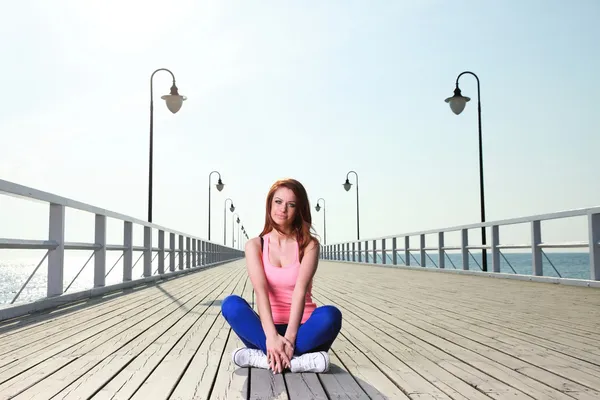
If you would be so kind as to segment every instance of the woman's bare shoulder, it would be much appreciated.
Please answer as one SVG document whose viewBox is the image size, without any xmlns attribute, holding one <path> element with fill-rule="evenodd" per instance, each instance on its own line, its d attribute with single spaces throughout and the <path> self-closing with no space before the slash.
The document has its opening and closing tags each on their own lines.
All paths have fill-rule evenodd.
<svg viewBox="0 0 600 400">
<path fill-rule="evenodd" d="M 260 250 L 261 246 L 261 238 L 259 237 L 255 237 L 253 238 L 248 240 L 245 245 L 245 250 L 248 251 L 256 251 Z"/>
</svg>

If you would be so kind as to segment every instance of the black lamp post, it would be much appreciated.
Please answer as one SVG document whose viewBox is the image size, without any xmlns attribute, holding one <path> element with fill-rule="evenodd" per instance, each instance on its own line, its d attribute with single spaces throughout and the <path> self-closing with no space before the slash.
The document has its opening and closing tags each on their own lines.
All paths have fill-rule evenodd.
<svg viewBox="0 0 600 400">
<path fill-rule="evenodd" d="M 211 177 L 213 173 L 217 173 L 219 177 L 218 182 L 215 186 L 219 192 L 223 190 L 224 186 L 223 182 L 222 182 L 220 173 L 217 171 L 212 171 L 209 175 L 209 192 L 208 213 L 208 239 L 210 242 L 211 238 Z"/>
<path fill-rule="evenodd" d="M 324 243 L 326 246 L 326 220 L 325 211 L 326 213 L 325 206 L 325 201 L 323 198 L 319 198 L 317 201 L 317 205 L 315 207 L 316 211 L 319 212 L 321 208 L 320 204 L 319 206 L 319 201 L 323 200 L 323 215 L 324 233 Z"/>
<path fill-rule="evenodd" d="M 228 197 L 225 201 L 224 214 L 224 241 L 223 243 L 225 247 L 226 245 L 226 220 L 227 202 L 230 201 L 231 201 L 230 210 L 232 213 L 235 211 L 235 207 L 232 200 L 229 198 Z M 233 246 L 233 241 L 232 243 L 232 248 Z"/>
<path fill-rule="evenodd" d="M 343 186 L 346 191 L 349 191 L 352 185 L 349 181 L 348 177 L 349 177 L 350 172 L 354 174 L 356 178 L 356 204 L 357 210 L 356 208 L 357 214 L 357 240 L 360 240 L 359 219 L 359 197 L 358 178 L 358 174 L 354 171 L 349 171 L 345 182 Z"/>
<path fill-rule="evenodd" d="M 470 101 L 470 98 L 462 95 L 458 85 L 460 77 L 465 74 L 469 74 L 475 77 L 477 84 L 478 108 L 478 125 L 479 151 L 480 201 L 481 223 L 485 222 L 485 203 L 484 188 L 483 165 L 482 129 L 481 124 L 481 113 L 480 90 L 480 82 L 478 77 L 474 72 L 466 71 L 459 74 L 456 80 L 456 87 L 454 91 L 454 96 L 450 97 L 444 100 L 450 105 L 451 110 L 457 115 L 458 115 L 465 109 L 466 103 Z M 482 256 L 483 271 L 487 271 L 487 253 L 486 249 L 483 249 Z M 486 246 L 486 231 L 485 227 L 482 227 L 482 244 Z"/>
<path fill-rule="evenodd" d="M 160 68 L 151 73 L 150 84 L 150 124 L 149 147 L 149 178 L 148 191 L 149 189 L 148 198 L 148 222 L 152 222 L 152 211 L 153 189 L 153 78 L 156 73 L 160 71 L 166 71 L 170 73 L 172 77 L 172 86 L 170 90 L 170 94 L 161 96 L 161 99 L 165 100 L 168 109 L 174 114 L 179 111 L 183 103 L 188 97 L 179 95 L 175 80 L 174 74 L 169 70 L 164 68 Z"/>
</svg>

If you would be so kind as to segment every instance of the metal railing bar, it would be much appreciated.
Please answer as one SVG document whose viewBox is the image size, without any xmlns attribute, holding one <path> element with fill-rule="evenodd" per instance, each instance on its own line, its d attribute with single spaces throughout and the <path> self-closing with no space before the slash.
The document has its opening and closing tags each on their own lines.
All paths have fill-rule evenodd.
<svg viewBox="0 0 600 400">
<path fill-rule="evenodd" d="M 10 304 L 13 304 L 34 275 L 45 260 L 49 254 L 50 250 L 47 250 L 44 256 L 40 262 L 38 264 L 32 273 L 26 281 L 22 286 L 11 302 Z"/>
<path fill-rule="evenodd" d="M 46 240 L 32 240 L 16 239 L 0 238 L 0 249 L 42 249 L 53 250 L 58 247 L 58 243 L 54 241 Z"/>
<path fill-rule="evenodd" d="M 102 248 L 102 246 L 98 244 L 92 243 L 85 243 L 69 242 L 65 242 L 64 247 L 67 250 L 97 250 Z"/>
<path fill-rule="evenodd" d="M 468 252 L 471 257 L 475 262 L 480 269 L 481 270 L 483 270 L 481 266 L 470 251 Z"/>
<path fill-rule="evenodd" d="M 429 258 L 436 268 L 438 268 L 437 264 L 435 262 L 426 251 L 425 254 L 428 258 Z"/>
<path fill-rule="evenodd" d="M 511 264 L 502 252 L 499 252 L 499 253 L 503 258 L 509 266 L 512 269 L 513 273 L 517 274 L 516 270 L 513 268 Z"/>
<path fill-rule="evenodd" d="M 555 267 L 554 265 L 546 254 L 546 253 L 542 251 L 542 253 L 546 258 L 550 264 L 553 268 L 554 270 L 560 278 L 562 278 L 561 274 L 559 272 Z"/>
<path fill-rule="evenodd" d="M 452 265 L 454 269 L 457 269 L 455 265 L 450 257 L 447 253 L 444 253 L 446 258 L 449 260 Z"/>
<path fill-rule="evenodd" d="M 121 259 L 123 257 L 124 253 L 122 253 L 115 263 L 113 265 L 105 276 L 105 278 L 107 277 Z"/>
<path fill-rule="evenodd" d="M 71 286 L 83 270 L 95 254 L 96 252 L 95 250 L 90 256 L 83 266 L 76 275 L 71 282 L 66 288 L 64 291 L 65 294 Z"/>
<path fill-rule="evenodd" d="M 141 253 L 137 260 L 133 265 L 131 269 L 133 270 L 137 264 L 144 254 L 145 253 Z"/>
</svg>

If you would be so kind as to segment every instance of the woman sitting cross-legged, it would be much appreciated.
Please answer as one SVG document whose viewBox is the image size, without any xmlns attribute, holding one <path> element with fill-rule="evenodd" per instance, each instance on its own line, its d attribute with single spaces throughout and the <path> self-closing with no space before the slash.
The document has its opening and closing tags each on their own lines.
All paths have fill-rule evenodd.
<svg viewBox="0 0 600 400">
<path fill-rule="evenodd" d="M 254 289 L 258 315 L 245 300 L 236 294 L 226 297 L 222 304 L 222 315 L 245 345 L 232 353 L 233 362 L 240 367 L 252 367 L 269 369 L 278 374 L 287 368 L 293 372 L 325 372 L 329 370 L 329 349 L 340 331 L 342 322 L 341 312 L 333 305 L 317 307 L 312 298 L 312 281 L 317 268 L 319 255 L 319 242 L 311 234 L 312 220 L 307 193 L 301 183 L 292 179 L 276 181 L 267 195 L 265 225 L 261 235 L 246 242 L 245 254 L 248 273 Z"/>
</svg>

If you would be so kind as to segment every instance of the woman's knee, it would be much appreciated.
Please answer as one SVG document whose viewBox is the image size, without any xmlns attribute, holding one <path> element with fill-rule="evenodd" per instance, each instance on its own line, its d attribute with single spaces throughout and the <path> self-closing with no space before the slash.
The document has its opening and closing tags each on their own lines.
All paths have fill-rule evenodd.
<svg viewBox="0 0 600 400">
<path fill-rule="evenodd" d="M 227 320 L 231 320 L 229 319 L 235 318 L 239 310 L 246 306 L 247 302 L 241 297 L 237 295 L 229 295 L 222 301 L 221 306 L 221 310 L 223 317 Z"/>
<path fill-rule="evenodd" d="M 321 307 L 320 308 L 324 318 L 327 320 L 328 324 L 332 325 L 336 330 L 340 330 L 342 322 L 342 314 L 340 310 L 336 306 L 330 305 L 326 305 Z"/>
</svg>

